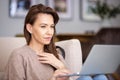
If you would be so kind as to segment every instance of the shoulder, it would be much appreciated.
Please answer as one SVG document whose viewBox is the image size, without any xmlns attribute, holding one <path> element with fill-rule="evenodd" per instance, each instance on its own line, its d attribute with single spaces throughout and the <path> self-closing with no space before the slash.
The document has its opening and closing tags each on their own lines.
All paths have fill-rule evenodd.
<svg viewBox="0 0 120 80">
<path fill-rule="evenodd" d="M 20 47 L 13 50 L 11 54 L 10 58 L 14 58 L 12 59 L 19 58 L 17 59 L 22 58 L 26 57 L 27 54 L 29 50 L 28 49 L 26 45 L 21 47 Z"/>
<path fill-rule="evenodd" d="M 20 47 L 13 50 L 12 53 L 13 54 L 19 55 L 23 55 L 25 51 L 26 53 L 27 49 L 27 46 L 26 45 L 21 47 Z"/>
</svg>

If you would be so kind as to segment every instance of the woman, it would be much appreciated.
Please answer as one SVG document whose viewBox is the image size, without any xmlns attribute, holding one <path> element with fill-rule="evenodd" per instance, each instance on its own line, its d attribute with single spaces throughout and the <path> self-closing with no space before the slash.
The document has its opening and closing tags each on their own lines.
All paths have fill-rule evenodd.
<svg viewBox="0 0 120 80">
<path fill-rule="evenodd" d="M 59 19 L 58 15 L 52 8 L 45 6 L 41 4 L 39 4 L 32 6 L 29 10 L 28 15 L 27 13 L 24 24 L 24 35 L 26 39 L 27 45 L 24 46 L 17 49 L 13 51 L 11 56 L 9 60 L 9 62 L 7 66 L 5 79 L 8 80 L 68 80 L 68 77 L 59 77 L 57 76 L 68 74 L 70 73 L 68 69 L 65 67 L 63 59 L 58 53 L 56 50 L 54 42 L 55 30 L 55 26 L 57 23 Z"/>
</svg>

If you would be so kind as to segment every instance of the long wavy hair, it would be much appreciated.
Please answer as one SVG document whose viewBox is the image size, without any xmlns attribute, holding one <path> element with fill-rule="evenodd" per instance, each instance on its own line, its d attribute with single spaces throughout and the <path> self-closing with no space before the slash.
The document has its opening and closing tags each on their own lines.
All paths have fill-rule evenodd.
<svg viewBox="0 0 120 80">
<path fill-rule="evenodd" d="M 55 26 L 58 22 L 59 21 L 59 17 L 55 10 L 49 7 L 42 4 L 36 4 L 38 5 L 33 5 L 29 10 L 25 18 L 24 27 L 24 35 L 28 46 L 31 40 L 31 34 L 27 31 L 26 27 L 26 23 L 27 25 L 28 23 L 32 25 L 33 25 L 36 19 L 38 14 L 41 13 L 45 14 L 49 14 L 53 16 Z M 55 57 L 57 57 L 59 59 L 56 49 L 54 41 L 56 30 L 54 26 L 54 34 L 51 40 L 50 44 L 44 46 L 44 51 L 55 55 Z"/>
</svg>

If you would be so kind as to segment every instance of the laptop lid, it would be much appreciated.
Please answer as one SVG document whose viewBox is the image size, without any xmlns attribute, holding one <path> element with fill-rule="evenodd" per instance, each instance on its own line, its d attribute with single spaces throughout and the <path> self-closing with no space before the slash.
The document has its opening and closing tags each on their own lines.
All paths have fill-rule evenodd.
<svg viewBox="0 0 120 80">
<path fill-rule="evenodd" d="M 84 64 L 83 65 L 82 69 L 80 73 L 82 75 L 98 74 L 99 74 L 114 73 L 120 64 L 120 45 L 94 45 L 90 52 L 90 53 L 87 58 Z"/>
</svg>

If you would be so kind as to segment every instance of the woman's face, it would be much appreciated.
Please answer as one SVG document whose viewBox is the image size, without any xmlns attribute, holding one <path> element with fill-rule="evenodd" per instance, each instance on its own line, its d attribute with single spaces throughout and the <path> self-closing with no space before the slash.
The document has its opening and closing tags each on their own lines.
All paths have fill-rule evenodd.
<svg viewBox="0 0 120 80">
<path fill-rule="evenodd" d="M 33 25 L 28 24 L 30 25 L 28 26 L 31 26 L 29 31 L 31 34 L 31 40 L 39 44 L 45 45 L 50 43 L 54 33 L 54 28 L 55 24 L 54 26 L 54 20 L 52 15 L 48 14 L 41 13 L 39 14 L 38 15 Z"/>
</svg>

